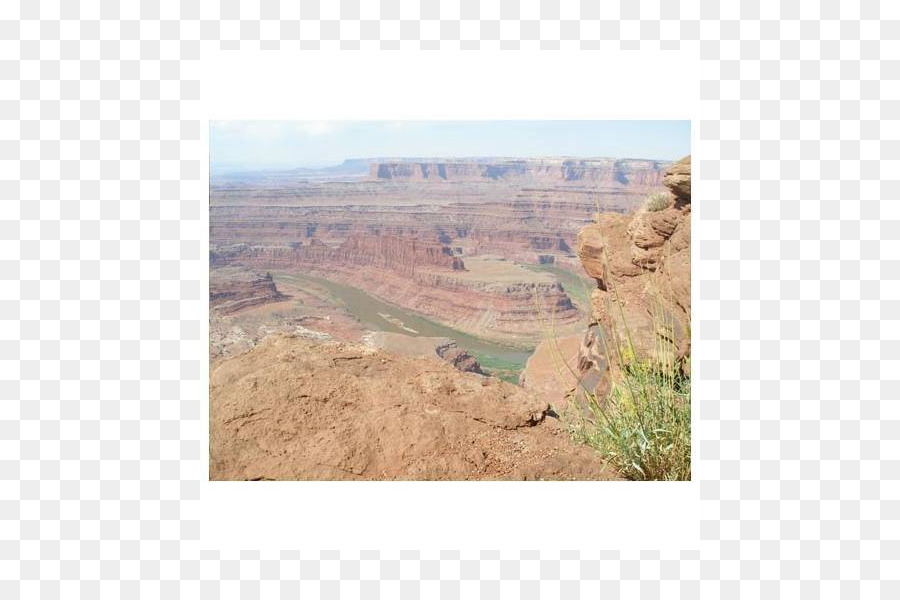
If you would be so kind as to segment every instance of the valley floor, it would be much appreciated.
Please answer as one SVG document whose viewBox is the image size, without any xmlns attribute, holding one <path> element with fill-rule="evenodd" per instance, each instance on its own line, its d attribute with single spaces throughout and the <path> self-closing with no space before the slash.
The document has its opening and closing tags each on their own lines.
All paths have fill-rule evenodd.
<svg viewBox="0 0 900 600">
<path fill-rule="evenodd" d="M 432 319 L 379 299 L 358 288 L 295 270 L 275 270 L 270 272 L 279 292 L 286 297 L 282 300 L 246 308 L 226 316 L 211 312 L 211 357 L 230 356 L 247 350 L 268 334 L 274 332 L 291 333 L 312 339 L 330 339 L 359 342 L 368 331 L 382 331 L 402 334 L 412 337 L 444 337 L 452 339 L 476 358 L 486 372 L 515 384 L 535 347 L 528 345 L 515 346 L 487 340 L 441 324 Z M 539 272 L 541 278 L 556 277 L 548 272 Z M 545 329 L 549 332 L 550 324 L 544 324 Z"/>
</svg>

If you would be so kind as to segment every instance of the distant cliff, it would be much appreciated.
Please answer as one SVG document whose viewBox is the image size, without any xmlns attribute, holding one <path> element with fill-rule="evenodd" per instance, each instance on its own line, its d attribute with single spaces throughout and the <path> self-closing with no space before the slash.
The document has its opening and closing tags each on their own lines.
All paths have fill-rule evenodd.
<svg viewBox="0 0 900 600">
<path fill-rule="evenodd" d="M 621 185 L 660 186 L 665 168 L 671 163 L 658 161 L 629 159 L 507 159 L 488 160 L 484 159 L 460 160 L 427 159 L 420 161 L 406 160 L 388 161 L 376 160 L 369 163 L 369 175 L 371 179 L 387 180 L 444 181 L 465 181 L 498 180 L 520 183 L 534 182 L 539 183 L 553 183 L 578 182 L 616 184 Z"/>
<path fill-rule="evenodd" d="M 439 267 L 452 271 L 466 269 L 463 260 L 453 254 L 452 249 L 442 244 L 393 235 L 361 235 L 349 238 L 337 247 L 328 246 L 316 238 L 305 245 L 297 243 L 291 246 L 255 246 L 240 244 L 220 247 L 211 252 L 211 263 L 215 266 L 231 264 L 249 264 L 263 269 L 266 265 L 282 268 L 311 263 L 322 265 L 341 265 L 368 266 L 381 269 L 387 269 L 411 276 L 420 267 Z"/>
<path fill-rule="evenodd" d="M 495 280 L 489 275 L 479 279 L 470 276 L 462 259 L 445 245 L 392 235 L 380 236 L 368 234 L 348 238 L 339 247 L 331 247 L 314 238 L 306 245 L 297 243 L 292 246 L 258 246 L 243 244 L 219 247 L 209 255 L 212 266 L 239 265 L 252 269 L 301 269 L 307 273 L 361 288 L 376 297 L 432 318 L 444 324 L 474 335 L 502 342 L 533 344 L 541 334 L 535 327 L 545 319 L 552 318 L 556 327 L 563 328 L 577 326 L 582 320 L 580 311 L 576 308 L 562 286 L 557 281 L 535 281 L 523 270 L 524 279 Z"/>
</svg>

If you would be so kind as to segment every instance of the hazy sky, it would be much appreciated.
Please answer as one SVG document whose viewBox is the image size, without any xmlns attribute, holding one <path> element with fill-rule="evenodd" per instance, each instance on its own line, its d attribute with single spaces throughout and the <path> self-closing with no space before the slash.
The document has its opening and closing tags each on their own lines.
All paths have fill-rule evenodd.
<svg viewBox="0 0 900 600">
<path fill-rule="evenodd" d="M 690 121 L 368 121 L 213 121 L 210 125 L 210 168 L 274 168 L 333 165 L 349 158 L 389 157 L 457 157 L 488 156 L 519 157 L 554 156 L 640 158 L 667 160 L 677 159 L 690 153 Z"/>
</svg>

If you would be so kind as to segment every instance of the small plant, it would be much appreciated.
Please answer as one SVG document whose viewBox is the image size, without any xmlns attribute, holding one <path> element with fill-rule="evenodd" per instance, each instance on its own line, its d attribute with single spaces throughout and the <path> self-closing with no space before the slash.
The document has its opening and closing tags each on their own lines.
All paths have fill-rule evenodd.
<svg viewBox="0 0 900 600">
<path fill-rule="evenodd" d="M 670 203 L 670 198 L 668 194 L 664 192 L 657 192 L 649 195 L 645 203 L 645 209 L 649 212 L 657 212 L 669 207 Z"/>
<path fill-rule="evenodd" d="M 597 397 L 592 390 L 582 389 L 587 402 L 587 416 L 575 398 L 568 414 L 576 417 L 567 421 L 574 438 L 598 450 L 623 477 L 633 480 L 691 480 L 691 382 L 678 355 L 678 338 L 690 335 L 689 324 L 686 332 L 677 327 L 673 313 L 665 307 L 673 305 L 671 281 L 665 278 L 653 277 L 648 288 L 655 347 L 637 348 L 616 287 L 609 281 L 605 282 L 609 289 L 608 313 L 611 318 L 607 328 L 601 329 L 600 338 L 610 372 L 610 392 L 604 397 Z M 654 197 L 661 196 L 667 207 L 670 199 L 664 193 L 648 198 L 648 210 L 655 205 Z M 602 259 L 608 263 L 608 257 L 604 248 Z"/>
<path fill-rule="evenodd" d="M 655 281 L 651 315 L 656 334 L 656 349 L 639 352 L 635 345 L 617 293 L 613 287 L 613 309 L 617 308 L 622 331 L 613 326 L 610 332 L 611 340 L 601 333 L 605 354 L 613 374 L 610 392 L 606 398 L 598 398 L 588 392 L 588 409 L 594 419 L 580 418 L 573 428 L 575 438 L 595 448 L 604 455 L 623 477 L 633 480 L 691 480 L 691 405 L 690 380 L 676 359 L 675 324 L 670 312 L 665 309 L 663 299 L 667 295 L 661 281 Z"/>
<path fill-rule="evenodd" d="M 691 480 L 691 422 L 690 379 L 675 370 L 666 371 L 647 361 L 634 361 L 623 368 L 608 397 L 604 399 L 590 398 L 589 408 L 594 418 L 592 423 L 584 418 L 572 433 L 576 439 L 596 449 L 607 458 L 623 477 L 633 480 Z"/>
</svg>

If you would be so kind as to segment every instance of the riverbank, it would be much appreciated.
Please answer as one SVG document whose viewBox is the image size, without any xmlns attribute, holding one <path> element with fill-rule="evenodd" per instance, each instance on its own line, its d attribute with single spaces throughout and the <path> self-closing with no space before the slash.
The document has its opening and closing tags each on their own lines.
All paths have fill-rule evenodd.
<svg viewBox="0 0 900 600">
<path fill-rule="evenodd" d="M 280 289 L 296 286 L 305 287 L 314 286 L 325 291 L 367 329 L 397 333 L 418 337 L 446 337 L 454 340 L 476 358 L 483 368 L 491 374 L 506 381 L 517 383 L 520 374 L 533 351 L 533 347 L 505 345 L 479 338 L 433 321 L 396 305 L 378 299 L 358 288 L 316 276 L 292 271 L 272 271 L 273 276 Z"/>
</svg>

